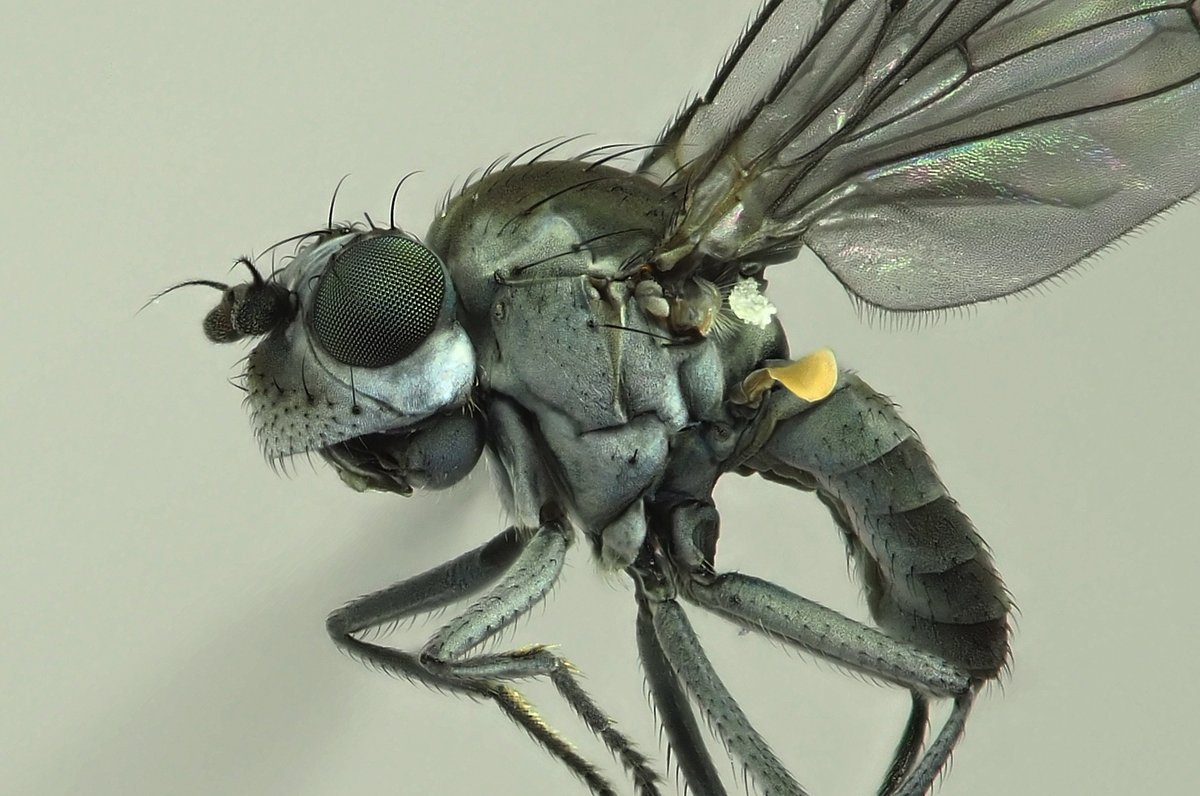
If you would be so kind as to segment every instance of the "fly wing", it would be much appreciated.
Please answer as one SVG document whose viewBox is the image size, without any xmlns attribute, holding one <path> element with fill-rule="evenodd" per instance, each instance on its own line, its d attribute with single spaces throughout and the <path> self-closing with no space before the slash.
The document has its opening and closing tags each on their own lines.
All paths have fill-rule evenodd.
<svg viewBox="0 0 1200 796">
<path fill-rule="evenodd" d="M 708 93 L 684 112 L 646 159 L 641 170 L 684 193 L 680 212 L 670 234 L 650 258 L 661 269 L 730 261 L 771 262 L 807 244 L 854 295 L 879 308 L 909 312 L 959 306 L 1014 293 L 1061 272 L 1200 188 L 1200 38 L 1197 1 L 1113 0 L 782 0 L 768 4 L 730 56 Z"/>
</svg>

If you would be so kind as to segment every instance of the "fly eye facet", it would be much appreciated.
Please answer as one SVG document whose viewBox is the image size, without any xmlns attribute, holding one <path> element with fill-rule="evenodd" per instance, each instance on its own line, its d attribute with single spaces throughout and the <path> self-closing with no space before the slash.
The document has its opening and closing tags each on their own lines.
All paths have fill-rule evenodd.
<svg viewBox="0 0 1200 796">
<path fill-rule="evenodd" d="M 354 367 L 377 368 L 393 364 L 415 351 L 434 329 L 441 314 L 446 289 L 444 269 L 438 257 L 420 243 L 399 235 L 379 235 L 354 241 L 334 256 L 319 282 L 312 305 L 311 327 L 324 350 L 341 363 Z"/>
</svg>

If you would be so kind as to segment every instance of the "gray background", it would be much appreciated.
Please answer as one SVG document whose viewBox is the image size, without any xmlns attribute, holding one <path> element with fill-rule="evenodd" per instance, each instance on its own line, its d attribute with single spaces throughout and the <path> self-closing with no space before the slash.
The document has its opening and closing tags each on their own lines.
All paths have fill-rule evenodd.
<svg viewBox="0 0 1200 796">
<path fill-rule="evenodd" d="M 280 479 L 262 464 L 228 375 L 241 350 L 207 345 L 198 324 L 216 294 L 182 291 L 135 315 L 152 292 L 185 278 L 225 279 L 232 258 L 323 222 L 331 189 L 348 172 L 337 215 L 385 214 L 395 180 L 423 168 L 400 195 L 399 219 L 422 232 L 445 188 L 496 156 L 560 134 L 592 133 L 582 145 L 651 140 L 688 92 L 702 88 L 757 1 L 522 3 L 331 4 L 283 13 L 268 4 L 211 4 L 202 13 L 133 5 L 43 8 L 9 17 L 0 54 L 4 101 L 2 158 L 4 409 L 0 780 L 9 794 L 575 793 L 583 790 L 494 709 L 387 679 L 338 654 L 324 636 L 323 615 L 346 599 L 432 565 L 487 538 L 504 523 L 483 470 L 455 492 L 410 499 L 352 494 L 323 465 Z M 983 698 L 940 794 L 1192 793 L 1197 772 L 1197 632 L 1193 603 L 1197 490 L 1196 353 L 1200 207 L 1191 202 L 1042 295 L 1007 301 L 917 331 L 866 324 L 812 257 L 775 269 L 774 293 L 798 353 L 827 344 L 900 402 L 938 461 L 941 473 L 987 537 L 1020 607 L 1013 674 Z M 906 712 L 906 697 L 700 617 L 695 619 L 715 662 L 771 743 L 815 794 L 871 793 Z M 723 565 L 767 576 L 859 617 L 864 613 L 830 520 L 809 496 L 734 477 L 721 486 Z M 515 642 L 558 642 L 627 730 L 663 759 L 635 658 L 631 591 L 620 578 L 600 576 L 580 545 L 551 601 L 516 631 Z M 612 762 L 541 686 L 532 698 L 599 762 Z M 437 625 L 426 622 L 398 637 L 412 647 Z"/>
</svg>

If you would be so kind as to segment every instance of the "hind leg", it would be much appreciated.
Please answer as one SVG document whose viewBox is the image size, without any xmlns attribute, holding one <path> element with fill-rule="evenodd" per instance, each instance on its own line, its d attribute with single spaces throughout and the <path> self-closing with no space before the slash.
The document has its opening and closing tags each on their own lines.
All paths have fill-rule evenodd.
<svg viewBox="0 0 1200 796">
<path fill-rule="evenodd" d="M 913 714 L 881 792 L 915 796 L 926 793 L 960 736 L 973 699 L 975 682 L 954 664 L 763 580 L 739 573 L 683 572 L 660 559 L 644 556 L 631 568 L 639 598 L 639 648 L 655 700 L 690 787 L 697 793 L 719 793 L 710 759 L 696 740 L 695 721 L 681 693 L 689 694 L 729 749 L 764 792 L 802 795 L 804 791 L 750 723 L 709 662 L 676 595 L 754 632 L 762 633 L 853 670 L 909 688 L 915 694 Z M 916 762 L 927 718 L 926 695 L 954 698 L 952 714 L 925 756 Z"/>
<path fill-rule="evenodd" d="M 864 625 L 768 581 L 740 573 L 724 573 L 704 582 L 693 580 L 681 588 L 681 594 L 688 600 L 753 632 L 764 634 L 853 670 L 909 688 L 914 695 L 914 707 L 898 750 L 879 792 L 899 796 L 920 796 L 927 792 L 961 736 L 978 684 L 970 675 L 946 659 Z M 915 765 L 926 724 L 928 696 L 954 699 L 953 710 L 934 741 Z"/>
<path fill-rule="evenodd" d="M 1010 600 L 984 542 L 947 490 L 914 430 L 899 415 L 891 401 L 850 372 L 840 372 L 833 392 L 813 404 L 778 388 L 767 392 L 736 459 L 739 472 L 753 472 L 816 495 L 830 510 L 863 583 L 873 620 L 892 638 L 944 661 L 970 677 L 976 691 L 979 684 L 996 676 L 1007 662 Z M 909 722 L 880 792 L 912 794 L 933 778 L 961 734 L 972 697 L 964 692 L 946 694 L 916 685 Z M 955 707 L 944 729 L 921 761 L 916 762 L 927 721 L 926 696 L 955 696 Z M 714 594 L 703 577 L 692 577 L 700 586 L 691 590 L 697 599 L 726 614 L 731 610 L 730 596 Z M 782 598 L 765 586 L 746 587 L 765 603 Z"/>
</svg>

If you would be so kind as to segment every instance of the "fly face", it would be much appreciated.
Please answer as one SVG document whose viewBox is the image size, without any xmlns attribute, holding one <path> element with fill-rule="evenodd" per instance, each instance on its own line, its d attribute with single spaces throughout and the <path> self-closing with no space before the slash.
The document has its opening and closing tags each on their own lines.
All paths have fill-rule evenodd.
<svg viewBox="0 0 1200 796">
<path fill-rule="evenodd" d="M 300 250 L 283 269 L 265 280 L 247 259 L 252 281 L 231 287 L 208 281 L 191 282 L 225 290 L 220 303 L 204 318 L 205 335 L 215 342 L 232 342 L 248 336 L 265 335 L 248 356 L 243 381 L 256 435 L 269 460 L 315 451 L 333 462 L 345 480 L 357 488 L 383 488 L 408 494 L 411 489 L 402 467 L 414 434 L 427 433 L 436 415 L 444 435 L 463 440 L 451 447 L 473 464 L 479 449 L 472 422 L 457 411 L 467 402 L 475 377 L 475 357 L 467 336 L 455 317 L 455 293 L 447 270 L 438 257 L 416 239 L 393 229 L 342 228 L 321 235 Z M 457 472 L 461 463 L 439 466 Z M 387 449 L 386 463 L 380 461 L 380 448 Z M 381 470 L 392 474 L 381 480 Z"/>
</svg>

